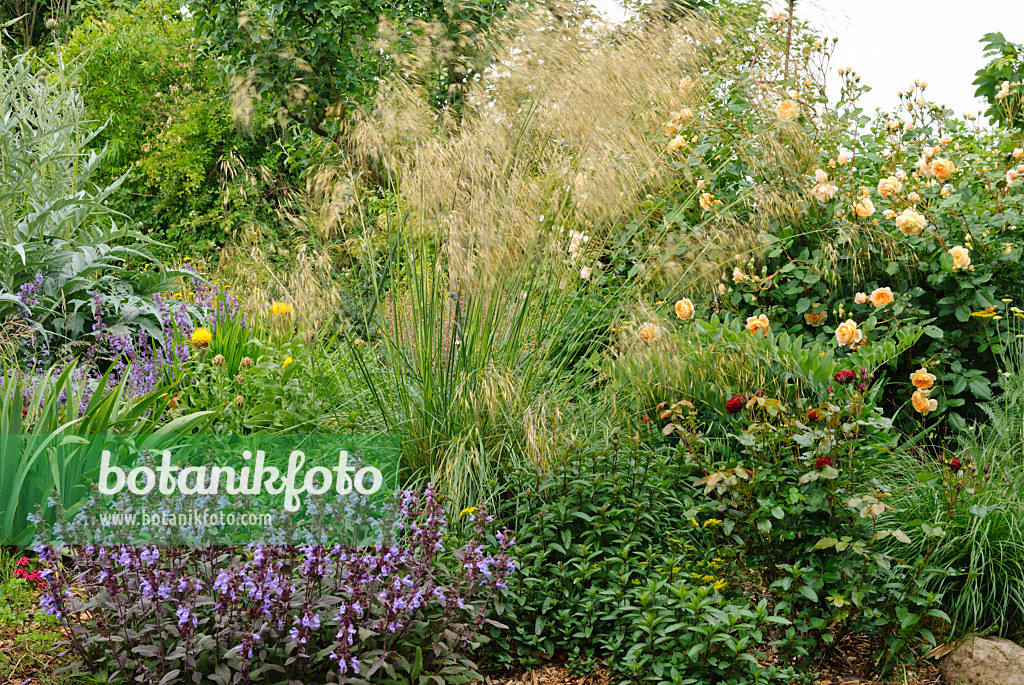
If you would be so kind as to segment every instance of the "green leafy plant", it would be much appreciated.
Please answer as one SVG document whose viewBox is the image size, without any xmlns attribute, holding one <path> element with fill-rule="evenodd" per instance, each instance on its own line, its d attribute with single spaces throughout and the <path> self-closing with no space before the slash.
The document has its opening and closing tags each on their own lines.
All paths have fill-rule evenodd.
<svg viewBox="0 0 1024 685">
<path fill-rule="evenodd" d="M 1021 83 L 1024 78 L 1024 46 L 1006 39 L 1002 32 L 993 32 L 985 35 L 981 40 L 984 45 L 984 53 L 989 62 L 975 73 L 977 77 L 973 84 L 978 86 L 975 95 L 986 99 L 990 105 L 985 114 L 1007 126 L 1020 129 L 1024 126 L 1024 117 L 1021 112 Z"/>
<path fill-rule="evenodd" d="M 61 369 L 51 368 L 38 377 L 28 377 L 17 370 L 5 370 L 0 401 L 0 468 L 5 475 L 0 485 L 0 539 L 6 545 L 26 546 L 32 541 L 33 528 L 27 519 L 55 493 L 68 509 L 91 495 L 87 484 L 96 481 L 103 441 L 83 437 L 119 434 L 135 435 L 149 432 L 160 435 L 197 428 L 210 412 L 206 411 L 172 417 L 169 408 L 171 398 L 166 388 L 160 387 L 140 397 L 132 397 L 127 391 L 127 374 L 116 385 L 110 382 L 110 371 L 99 379 L 91 378 L 72 363 Z M 50 508 L 42 506 L 44 514 Z"/>
</svg>

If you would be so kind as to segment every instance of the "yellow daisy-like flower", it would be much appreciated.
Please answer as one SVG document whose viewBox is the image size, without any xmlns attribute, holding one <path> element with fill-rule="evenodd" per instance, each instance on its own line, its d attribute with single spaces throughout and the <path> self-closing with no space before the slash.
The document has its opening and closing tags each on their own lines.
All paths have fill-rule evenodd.
<svg viewBox="0 0 1024 685">
<path fill-rule="evenodd" d="M 213 336 L 212 332 L 204 328 L 201 327 L 196 329 L 190 337 L 190 342 L 198 347 L 207 347 L 212 342 Z"/>
<path fill-rule="evenodd" d="M 292 356 L 290 354 L 284 361 L 282 365 L 284 369 L 285 368 L 286 368 L 294 361 Z"/>
<path fill-rule="evenodd" d="M 283 316 L 293 312 L 293 305 L 284 302 L 274 301 L 269 309 L 274 316 Z"/>
</svg>

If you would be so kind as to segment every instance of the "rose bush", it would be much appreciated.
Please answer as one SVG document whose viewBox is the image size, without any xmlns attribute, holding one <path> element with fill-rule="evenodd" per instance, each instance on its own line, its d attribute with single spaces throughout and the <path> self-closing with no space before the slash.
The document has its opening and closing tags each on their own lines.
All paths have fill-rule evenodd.
<svg viewBox="0 0 1024 685">
<path fill-rule="evenodd" d="M 845 351 L 914 329 L 925 332 L 917 346 L 889 362 L 889 370 L 901 377 L 922 366 L 937 378 L 928 400 L 927 424 L 964 431 L 969 420 L 980 418 L 977 403 L 991 399 L 996 357 L 1011 343 L 1004 320 L 1022 316 L 1021 268 L 1023 168 L 1020 131 L 986 126 L 927 99 L 927 83 L 918 81 L 899 93 L 896 109 L 869 118 L 858 102 L 866 87 L 852 69 L 838 69 L 843 85 L 838 99 L 829 99 L 823 86 L 834 44 L 797 23 L 787 72 L 779 73 L 771 41 L 785 29 L 765 13 L 751 20 L 767 42 L 759 47 L 729 44 L 733 60 L 710 60 L 702 81 L 692 84 L 681 99 L 692 115 L 675 126 L 688 143 L 675 164 L 688 181 L 679 196 L 664 201 L 650 223 L 668 230 L 668 255 L 658 296 L 673 302 L 679 289 L 694 293 L 694 274 L 704 277 L 697 311 L 730 310 L 747 319 L 748 330 L 762 334 L 784 330 L 811 340 L 833 340 Z M 904 426 L 920 428 L 922 400 L 895 388 L 882 400 Z M 730 235 L 732 246 L 747 244 L 745 249 L 729 255 L 717 235 Z M 689 263 L 681 286 L 669 276 L 678 263 Z M 702 198 L 715 197 L 714 207 Z"/>
</svg>

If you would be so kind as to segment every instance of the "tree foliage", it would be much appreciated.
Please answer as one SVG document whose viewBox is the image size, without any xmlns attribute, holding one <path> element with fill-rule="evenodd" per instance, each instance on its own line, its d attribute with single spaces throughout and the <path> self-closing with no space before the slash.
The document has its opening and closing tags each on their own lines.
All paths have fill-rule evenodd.
<svg viewBox="0 0 1024 685">
<path fill-rule="evenodd" d="M 397 65 L 408 66 L 394 51 L 408 56 L 426 43 L 435 48 L 446 48 L 444 57 L 435 66 L 433 88 L 440 93 L 440 104 L 454 104 L 463 84 L 486 65 L 486 32 L 492 21 L 504 12 L 503 0 L 472 0 L 460 3 L 443 0 L 288 0 L 202 0 L 195 14 L 199 27 L 212 49 L 222 55 L 235 115 L 246 120 L 255 101 L 267 101 L 280 116 L 325 137 L 336 134 L 351 109 L 369 102 L 377 84 Z"/>
</svg>

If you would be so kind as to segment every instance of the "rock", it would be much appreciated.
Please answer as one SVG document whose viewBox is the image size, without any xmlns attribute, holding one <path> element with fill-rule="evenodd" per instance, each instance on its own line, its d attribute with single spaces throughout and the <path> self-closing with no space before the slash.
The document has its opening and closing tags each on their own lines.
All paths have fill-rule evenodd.
<svg viewBox="0 0 1024 685">
<path fill-rule="evenodd" d="M 1008 640 L 996 638 L 969 637 L 939 663 L 939 669 L 945 685 L 1024 685 L 1024 648 Z"/>
</svg>

